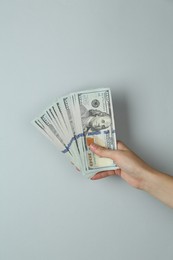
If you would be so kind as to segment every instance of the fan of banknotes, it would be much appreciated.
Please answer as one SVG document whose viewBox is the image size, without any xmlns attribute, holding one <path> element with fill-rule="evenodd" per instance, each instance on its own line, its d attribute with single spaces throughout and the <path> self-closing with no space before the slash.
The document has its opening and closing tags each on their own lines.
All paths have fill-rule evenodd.
<svg viewBox="0 0 173 260">
<path fill-rule="evenodd" d="M 36 118 L 32 122 L 36 128 L 52 142 L 56 145 L 61 152 L 81 171 L 83 175 L 89 178 L 93 177 L 98 172 L 108 170 L 113 170 L 118 168 L 113 160 L 106 158 L 101 158 L 93 153 L 91 151 L 89 147 L 91 143 L 95 143 L 110 149 L 116 149 L 116 138 L 114 118 L 113 107 L 112 103 L 111 92 L 109 88 L 101 88 L 77 92 L 59 98 L 46 109 Z"/>
</svg>

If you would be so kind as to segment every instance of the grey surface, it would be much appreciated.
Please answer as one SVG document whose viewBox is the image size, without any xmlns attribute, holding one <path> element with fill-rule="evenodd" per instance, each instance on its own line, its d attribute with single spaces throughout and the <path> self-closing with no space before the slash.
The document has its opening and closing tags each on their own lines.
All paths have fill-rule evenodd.
<svg viewBox="0 0 173 260">
<path fill-rule="evenodd" d="M 163 171 L 173 174 L 172 153 L 173 143 L 172 139 L 173 127 L 172 117 L 173 103 L 173 1 L 155 0 L 118 0 L 60 0 L 31 0 L 0 0 L 0 96 L 1 102 L 0 157 L 0 260 L 52 260 L 57 259 L 108 260 L 139 260 L 173 260 L 173 211 L 145 193 L 134 189 L 117 177 L 111 177 L 97 182 L 89 181 L 76 172 L 60 152 L 30 125 L 30 120 L 57 97 L 73 91 L 96 87 L 111 87 L 113 93 L 118 139 L 122 140 L 153 166 Z"/>
</svg>

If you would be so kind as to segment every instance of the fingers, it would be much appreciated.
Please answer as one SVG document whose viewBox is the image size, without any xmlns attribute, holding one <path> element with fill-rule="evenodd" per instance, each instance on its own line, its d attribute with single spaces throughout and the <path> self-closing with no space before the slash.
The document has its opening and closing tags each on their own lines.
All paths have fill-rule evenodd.
<svg viewBox="0 0 173 260">
<path fill-rule="evenodd" d="M 117 169 L 115 170 L 105 171 L 99 172 L 90 179 L 92 180 L 96 180 L 101 179 L 106 177 L 115 175 L 120 176 L 121 176 L 121 169 Z"/>
<path fill-rule="evenodd" d="M 92 151 L 96 154 L 101 157 L 112 158 L 110 159 L 115 160 L 115 155 L 117 151 L 118 150 L 113 150 L 102 147 L 94 143 L 93 142 L 90 146 L 91 151 Z M 117 143 L 117 149 L 119 150 L 126 151 L 124 150 L 129 150 L 129 149 L 123 142 L 119 141 Z"/>
<path fill-rule="evenodd" d="M 92 143 L 90 146 L 91 151 L 92 151 L 97 155 L 101 157 L 110 158 L 113 160 L 115 159 L 115 152 L 117 151 L 109 149 L 108 149 L 95 144 L 96 143 Z"/>
<path fill-rule="evenodd" d="M 91 180 L 96 180 L 104 178 L 110 176 L 115 175 L 115 171 L 113 170 L 111 171 L 105 171 L 97 173 L 96 175 L 91 178 Z"/>
<path fill-rule="evenodd" d="M 114 169 L 115 175 L 120 176 L 121 176 L 121 169 L 116 169 L 115 171 Z"/>
</svg>

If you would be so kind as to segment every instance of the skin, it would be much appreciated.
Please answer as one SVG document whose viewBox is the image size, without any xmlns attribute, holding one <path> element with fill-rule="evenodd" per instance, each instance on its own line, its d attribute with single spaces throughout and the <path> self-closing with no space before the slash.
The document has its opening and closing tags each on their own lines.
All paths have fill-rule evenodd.
<svg viewBox="0 0 173 260">
<path fill-rule="evenodd" d="M 118 150 L 112 150 L 104 148 L 95 144 L 91 144 L 90 147 L 91 151 L 98 155 L 98 156 L 103 157 L 109 158 L 116 162 L 120 169 L 109 171 L 100 172 L 95 175 L 91 180 L 96 180 L 110 176 L 115 175 L 121 176 L 122 179 L 126 181 L 129 185 L 147 192 L 156 198 L 170 207 L 173 208 L 173 177 L 165 173 L 160 172 L 156 170 L 147 164 L 124 144 L 121 142 L 117 142 Z"/>
</svg>

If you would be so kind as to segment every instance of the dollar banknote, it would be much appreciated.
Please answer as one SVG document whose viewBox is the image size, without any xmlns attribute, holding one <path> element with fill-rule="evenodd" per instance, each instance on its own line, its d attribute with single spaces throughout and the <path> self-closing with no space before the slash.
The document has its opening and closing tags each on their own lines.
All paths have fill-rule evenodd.
<svg viewBox="0 0 173 260">
<path fill-rule="evenodd" d="M 98 89 L 88 90 L 76 92 L 59 98 L 47 108 L 37 117 L 32 122 L 35 127 L 60 149 L 63 154 L 80 170 L 83 175 L 89 178 L 93 177 L 98 172 L 108 170 L 113 170 L 118 168 L 114 161 L 108 158 L 101 158 L 92 152 L 89 147 L 92 142 L 113 150 L 117 149 L 116 142 L 116 136 L 113 107 L 111 94 L 111 90 L 108 88 L 100 88 Z"/>
</svg>

